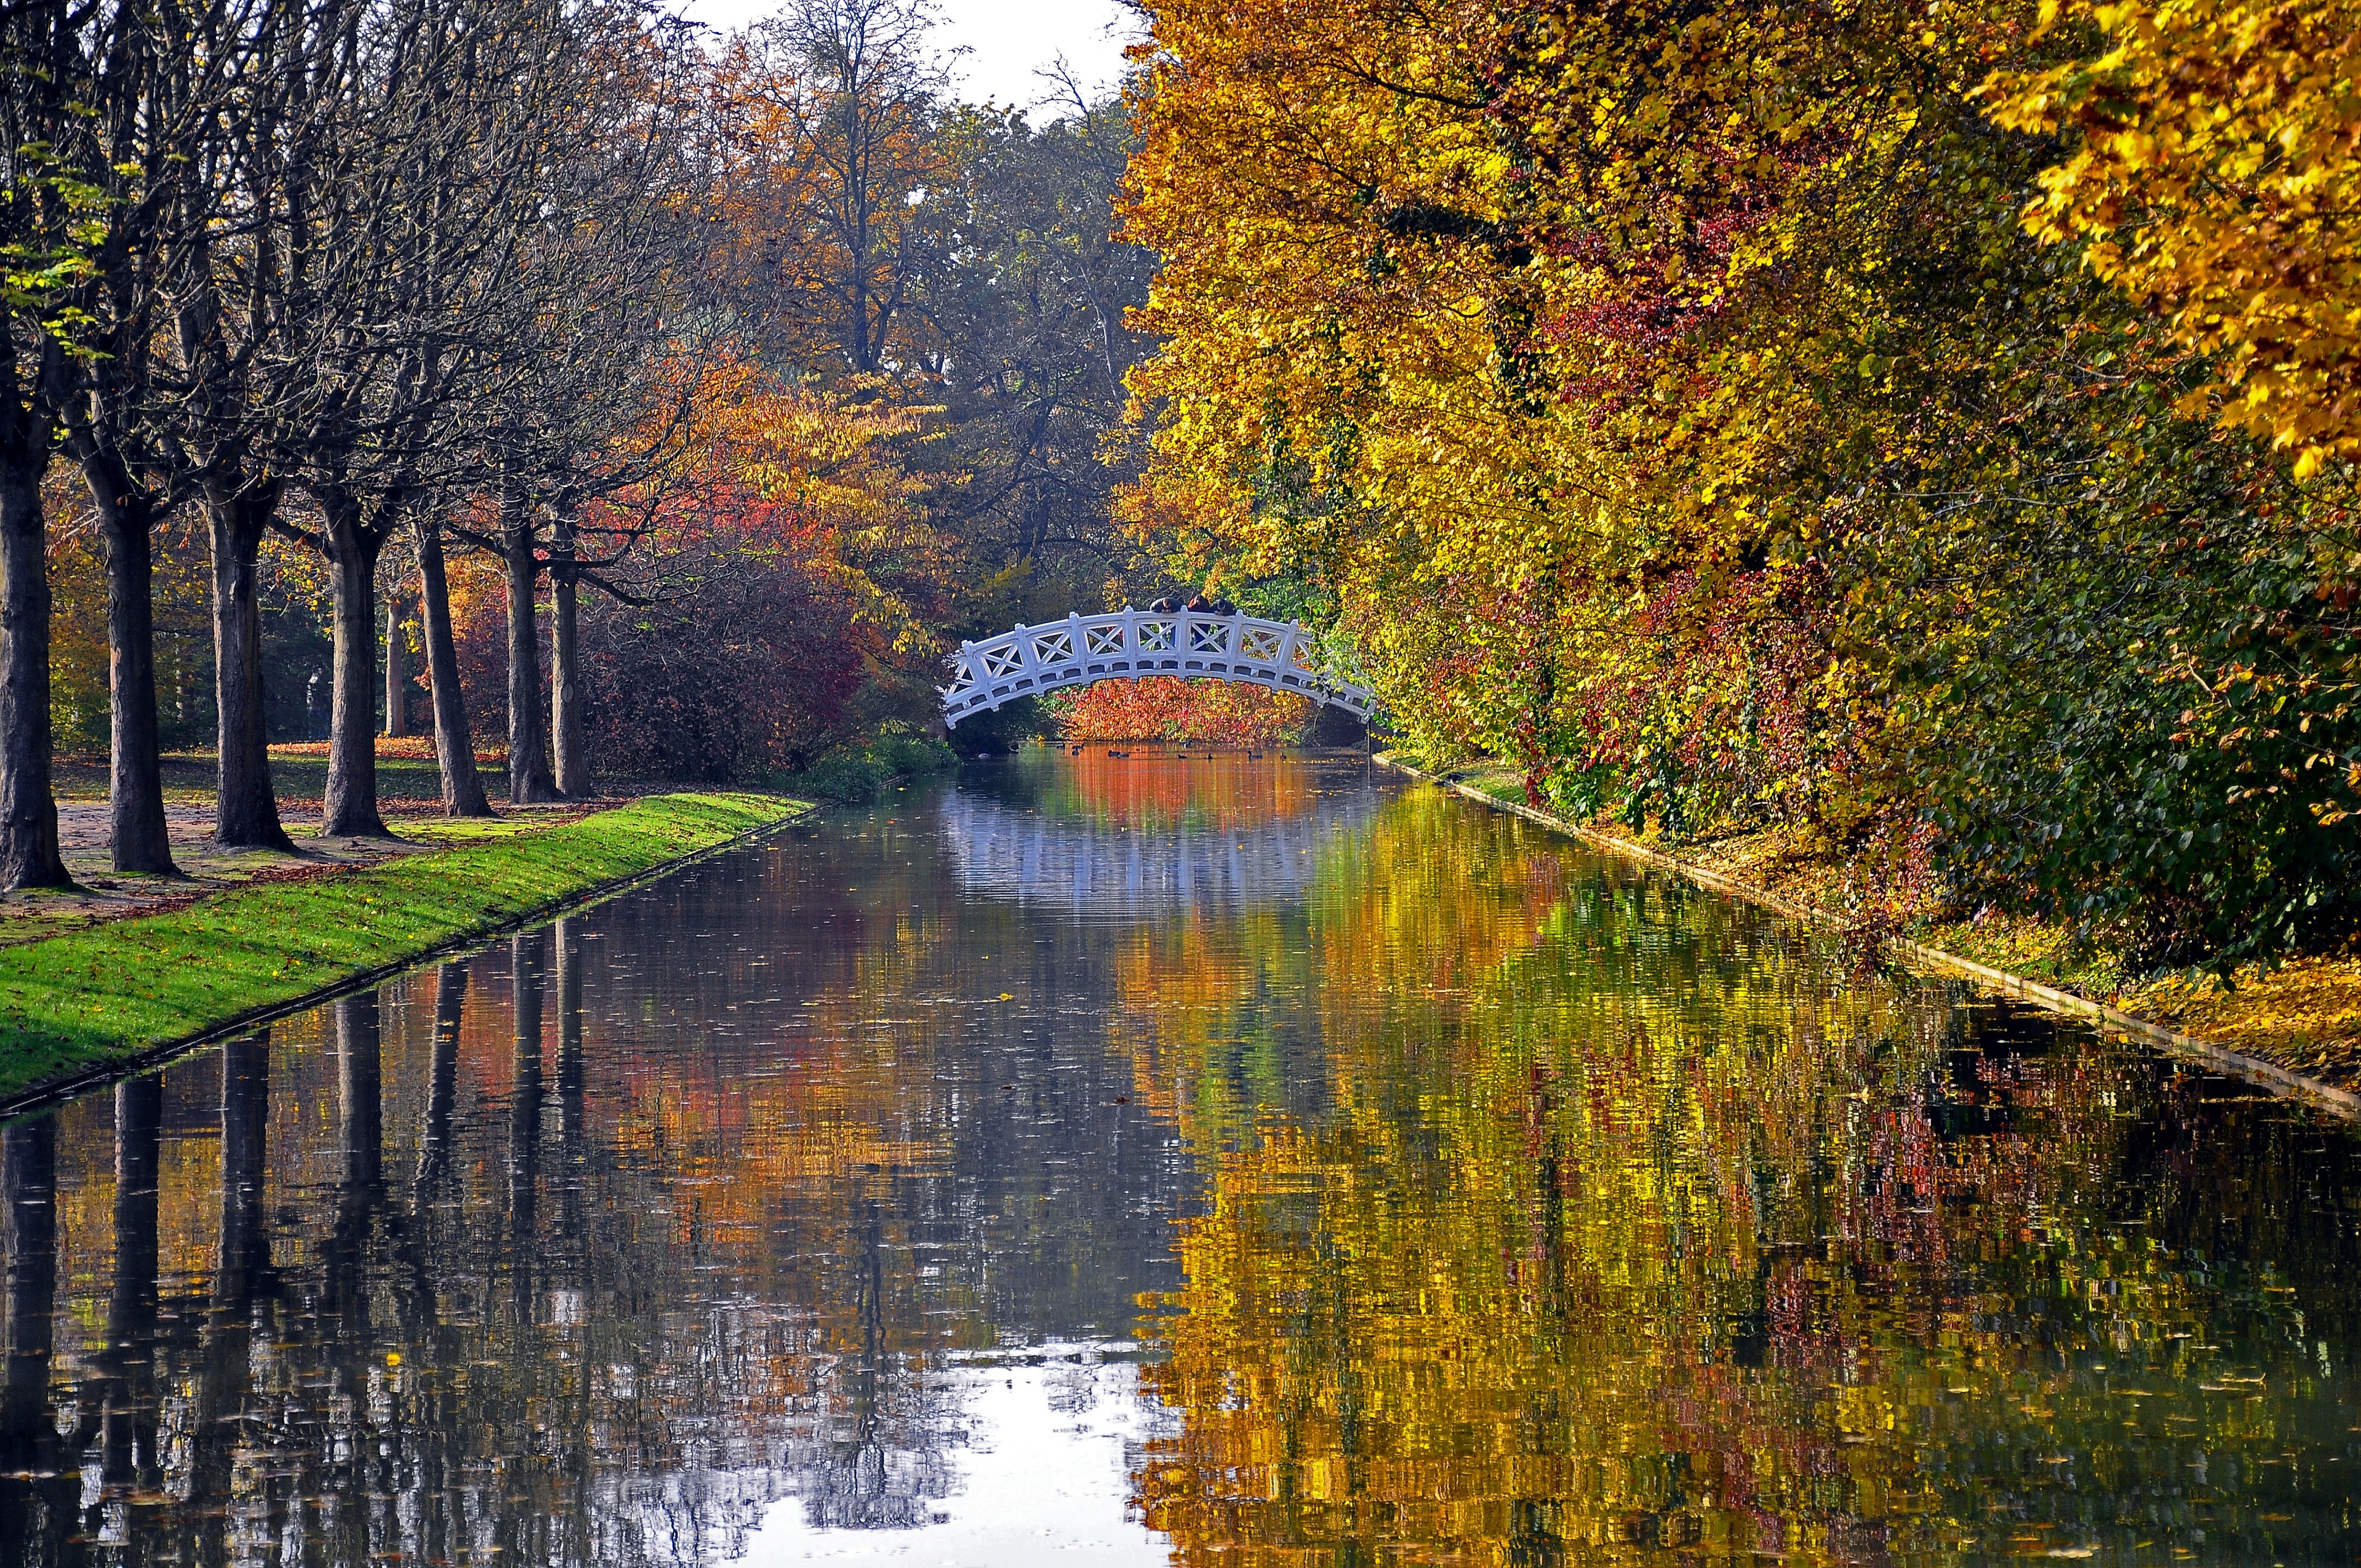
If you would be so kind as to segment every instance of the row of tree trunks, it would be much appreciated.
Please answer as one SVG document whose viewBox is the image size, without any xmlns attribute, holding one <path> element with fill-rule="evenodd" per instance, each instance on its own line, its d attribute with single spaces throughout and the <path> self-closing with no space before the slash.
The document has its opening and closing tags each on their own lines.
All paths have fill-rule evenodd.
<svg viewBox="0 0 2361 1568">
<path fill-rule="evenodd" d="M 535 551 L 531 526 L 519 505 L 497 539 L 506 578 L 510 804 L 529 805 L 583 798 L 590 788 L 583 740 L 583 698 L 578 666 L 578 570 L 574 566 L 570 528 L 561 522 L 558 546 L 547 566 L 552 582 L 551 674 L 548 706 L 544 710 L 535 618 L 539 579 L 544 566 Z M 471 726 L 460 694 L 441 530 L 431 522 L 421 522 L 417 541 L 422 610 L 445 808 L 454 816 L 491 816 L 473 760 Z"/>
<path fill-rule="evenodd" d="M 51 773 L 48 694 L 49 599 L 45 523 L 37 479 L 16 483 L 0 474 L 0 713 L 6 766 L 0 768 L 0 886 L 64 885 Z M 263 713 L 258 556 L 280 492 L 268 484 L 247 492 L 208 495 L 216 664 L 218 784 L 214 839 L 222 847 L 293 850 L 278 812 Z M 162 799 L 153 653 L 152 509 L 127 488 L 102 497 L 98 510 L 107 565 L 111 718 L 110 800 L 112 863 L 117 872 L 175 874 Z M 577 643 L 578 588 L 568 549 L 554 563 L 550 704 L 544 730 L 534 609 L 541 567 L 527 528 L 503 531 L 509 593 L 511 802 L 539 804 L 587 794 Z M 335 561 L 335 628 L 331 761 L 322 830 L 332 834 L 387 836 L 377 802 L 374 746 L 375 556 L 354 542 Z M 424 526 L 417 542 L 421 602 L 445 807 L 454 817 L 490 816 L 460 689 L 440 530 Z M 396 595 L 386 617 L 388 734 L 402 734 L 409 676 Z"/>
</svg>

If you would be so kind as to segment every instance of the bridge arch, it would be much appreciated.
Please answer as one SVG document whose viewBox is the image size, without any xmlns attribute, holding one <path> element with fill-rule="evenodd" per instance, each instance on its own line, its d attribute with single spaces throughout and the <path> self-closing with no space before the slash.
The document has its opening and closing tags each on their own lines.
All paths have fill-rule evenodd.
<svg viewBox="0 0 2361 1568">
<path fill-rule="evenodd" d="M 1346 709 L 1366 721 L 1378 705 L 1369 689 L 1337 677 L 1321 667 L 1315 636 L 1300 623 L 1213 612 L 1138 610 L 1127 607 L 1118 611 L 1018 627 L 982 641 L 964 641 L 951 657 L 960 671 L 952 685 L 941 689 L 947 727 L 1019 697 L 1113 678 L 1170 676 L 1256 684 Z"/>
</svg>

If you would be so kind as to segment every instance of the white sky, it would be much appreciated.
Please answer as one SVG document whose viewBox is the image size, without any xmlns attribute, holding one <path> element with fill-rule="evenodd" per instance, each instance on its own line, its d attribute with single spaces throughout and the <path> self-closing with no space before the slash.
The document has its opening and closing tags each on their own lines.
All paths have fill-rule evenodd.
<svg viewBox="0 0 2361 1568">
<path fill-rule="evenodd" d="M 1062 53 L 1081 82 L 1095 95 L 1112 88 L 1122 77 L 1122 49 L 1137 36 L 1136 14 L 1114 0 L 938 0 L 941 22 L 936 32 L 940 49 L 967 50 L 951 66 L 962 98 L 1032 107 L 1049 94 L 1049 87 L 1035 75 Z M 762 18 L 775 8 L 776 0 L 674 0 L 666 8 L 718 29 L 730 30 Z"/>
</svg>

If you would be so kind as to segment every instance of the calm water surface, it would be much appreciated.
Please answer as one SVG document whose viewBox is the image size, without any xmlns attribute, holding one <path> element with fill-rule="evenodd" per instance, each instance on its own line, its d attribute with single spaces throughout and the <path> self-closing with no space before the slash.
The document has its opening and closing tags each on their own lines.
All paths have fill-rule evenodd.
<svg viewBox="0 0 2361 1568">
<path fill-rule="evenodd" d="M 1859 979 L 1793 928 L 1353 763 L 1034 755 L 947 788 L 830 817 L 570 919 L 5 1129 L 6 1358 L 0 1408 L 0 1563 L 1165 1563 L 1248 1565 L 2091 1562 L 2347 1565 L 2361 1557 L 2356 1136 L 2301 1109 L 1932 981 Z"/>
</svg>

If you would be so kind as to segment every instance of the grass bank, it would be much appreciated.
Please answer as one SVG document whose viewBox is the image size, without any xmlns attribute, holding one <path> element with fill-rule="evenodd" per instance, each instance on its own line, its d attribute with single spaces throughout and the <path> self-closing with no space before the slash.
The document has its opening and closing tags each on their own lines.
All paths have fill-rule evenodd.
<svg viewBox="0 0 2361 1568">
<path fill-rule="evenodd" d="M 2116 951 L 2075 942 L 2063 924 L 1986 910 L 1960 918 L 1931 909 L 1879 910 L 1868 927 L 1908 961 L 1978 978 L 2038 1004 L 2075 1013 L 2207 1056 L 2230 1070 L 2347 1109 L 2361 1088 L 2361 954 L 2300 958 L 2266 971 L 2248 970 L 2226 983 L 2212 978 L 2137 975 Z M 1874 872 L 1782 828 L 1709 834 L 1668 843 L 1610 818 L 1578 824 L 1529 806 L 1521 773 L 1483 761 L 1430 773 L 1396 756 L 1382 760 L 1609 849 L 1662 861 L 1709 884 L 1831 927 L 1854 926 L 1863 889 L 1879 884 Z"/>
<path fill-rule="evenodd" d="M 124 1061 L 383 970 L 800 814 L 802 804 L 774 796 L 717 794 L 660 795 L 543 829 L 456 840 L 449 849 L 408 855 L 362 870 L 231 888 L 170 913 L 116 922 L 0 951 L 0 1100 L 93 1068 Z"/>
</svg>

